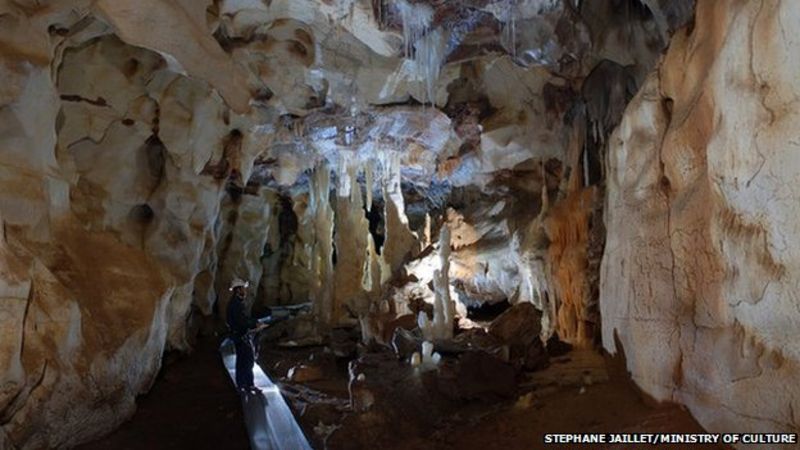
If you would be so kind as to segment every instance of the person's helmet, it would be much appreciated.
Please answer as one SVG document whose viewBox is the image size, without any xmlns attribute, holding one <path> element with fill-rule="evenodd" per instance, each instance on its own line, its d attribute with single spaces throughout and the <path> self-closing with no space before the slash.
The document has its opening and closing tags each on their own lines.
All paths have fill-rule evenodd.
<svg viewBox="0 0 800 450">
<path fill-rule="evenodd" d="M 229 291 L 233 291 L 234 289 L 239 287 L 248 288 L 250 283 L 239 278 L 235 278 L 232 282 L 230 286 Z"/>
</svg>

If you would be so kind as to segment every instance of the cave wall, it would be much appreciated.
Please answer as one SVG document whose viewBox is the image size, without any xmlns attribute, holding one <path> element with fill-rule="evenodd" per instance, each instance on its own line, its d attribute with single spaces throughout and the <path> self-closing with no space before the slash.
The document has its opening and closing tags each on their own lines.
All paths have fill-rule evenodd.
<svg viewBox="0 0 800 450">
<path fill-rule="evenodd" d="M 194 55 L 164 56 L 164 36 L 142 28 L 135 16 L 78 1 L 52 5 L 1 2 L 0 12 L 0 72 L 3 82 L 0 106 L 0 215 L 3 225 L 0 258 L 0 448 L 65 448 L 112 431 L 135 411 L 135 397 L 148 391 L 160 368 L 165 349 L 190 350 L 193 310 L 209 315 L 216 297 L 213 280 L 216 261 L 216 222 L 228 175 L 247 179 L 257 149 L 264 147 L 264 135 L 255 125 L 269 121 L 259 110 L 237 115 L 208 82 L 187 76 L 179 60 L 186 58 L 228 59 L 221 50 L 194 48 Z M 169 30 L 178 41 L 190 39 L 184 32 L 198 25 L 177 5 L 170 11 L 184 26 Z M 147 36 L 139 48 L 119 37 L 131 35 Z M 149 13 L 165 12 L 156 4 Z M 223 88 L 235 100 L 238 94 Z"/>
<path fill-rule="evenodd" d="M 261 296 L 268 287 L 261 284 L 266 281 L 265 275 L 266 265 L 264 260 L 266 247 L 278 249 L 280 237 L 277 232 L 279 227 L 277 220 L 279 216 L 278 194 L 274 189 L 256 187 L 242 191 L 234 190 L 223 198 L 217 225 L 217 259 L 211 270 L 214 274 L 215 287 L 214 292 L 225 293 L 235 278 L 249 281 L 248 303 L 260 305 L 264 302 Z M 217 307 L 219 312 L 226 311 L 229 297 L 221 293 Z"/>
<path fill-rule="evenodd" d="M 800 274 L 800 249 L 797 217 L 798 137 L 798 54 L 800 42 L 793 31 L 800 25 L 800 5 L 796 2 L 760 1 L 698 2 L 694 24 L 677 32 L 665 57 L 625 112 L 622 123 L 610 139 L 606 204 L 607 244 L 602 266 L 601 299 L 604 347 L 612 352 L 624 352 L 635 382 L 657 399 L 684 402 L 703 425 L 712 431 L 762 432 L 769 431 L 797 432 L 800 427 L 798 378 L 800 367 L 800 312 L 796 288 Z"/>
</svg>

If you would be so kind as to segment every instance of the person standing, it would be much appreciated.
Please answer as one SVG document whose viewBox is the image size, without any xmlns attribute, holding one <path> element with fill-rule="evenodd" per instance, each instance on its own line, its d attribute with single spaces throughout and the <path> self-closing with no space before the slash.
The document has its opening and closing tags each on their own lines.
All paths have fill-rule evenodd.
<svg viewBox="0 0 800 450">
<path fill-rule="evenodd" d="M 236 358 L 236 365 L 235 376 L 237 387 L 240 392 L 249 392 L 254 393 L 257 389 L 254 384 L 253 369 L 255 362 L 254 351 L 250 331 L 257 327 L 257 321 L 251 318 L 245 309 L 245 299 L 249 282 L 237 278 L 232 283 L 229 289 L 233 294 L 226 311 L 226 321 L 235 346 Z"/>
</svg>

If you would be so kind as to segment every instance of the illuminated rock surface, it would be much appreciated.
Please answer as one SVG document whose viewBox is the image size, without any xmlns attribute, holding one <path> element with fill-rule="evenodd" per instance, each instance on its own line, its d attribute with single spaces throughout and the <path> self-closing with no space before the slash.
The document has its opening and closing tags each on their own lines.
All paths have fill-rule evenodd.
<svg viewBox="0 0 800 450">
<path fill-rule="evenodd" d="M 275 327 L 270 339 L 294 345 L 326 344 L 332 358 L 352 358 L 351 402 L 358 411 L 379 413 L 403 392 L 424 404 L 423 391 L 392 391 L 377 379 L 390 364 L 392 381 L 416 376 L 410 361 L 416 351 L 430 390 L 452 400 L 514 395 L 501 381 L 546 366 L 553 335 L 577 347 L 623 352 L 635 382 L 651 396 L 686 404 L 708 430 L 797 431 L 798 309 L 793 291 L 799 250 L 794 236 L 796 119 L 798 7 L 797 2 L 625 1 L 490 0 L 422 1 L 290 0 L 0 1 L 0 398 L 0 448 L 70 447 L 108 433 L 134 413 L 135 397 L 150 390 L 165 351 L 190 352 L 199 330 L 228 303 L 228 283 L 237 276 L 252 282 L 248 300 L 253 309 L 310 302 L 309 313 Z M 509 307 L 502 320 L 479 315 Z"/>
<path fill-rule="evenodd" d="M 621 343 L 636 383 L 658 398 L 686 403 L 702 424 L 715 431 L 738 430 L 743 432 L 796 431 L 798 427 L 797 409 L 800 396 L 795 383 L 800 355 L 796 325 L 800 319 L 794 293 L 798 256 L 795 234 L 793 181 L 799 169 L 795 156 L 797 104 L 792 100 L 798 91 L 797 60 L 788 56 L 799 48 L 797 40 L 784 38 L 781 31 L 800 20 L 800 4 L 760 2 L 743 4 L 699 3 L 694 30 L 676 33 L 666 56 L 628 108 L 620 127 L 611 137 L 607 199 L 608 238 L 602 272 L 601 299 L 605 346 L 613 351 Z"/>
</svg>

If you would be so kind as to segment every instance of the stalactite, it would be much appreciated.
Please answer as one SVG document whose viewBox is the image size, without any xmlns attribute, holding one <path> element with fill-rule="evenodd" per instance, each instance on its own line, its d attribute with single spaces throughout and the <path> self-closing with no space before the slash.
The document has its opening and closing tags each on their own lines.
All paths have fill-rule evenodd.
<svg viewBox="0 0 800 450">
<path fill-rule="evenodd" d="M 405 57 L 414 61 L 417 76 L 422 79 L 425 89 L 425 97 L 424 102 L 436 103 L 436 84 L 447 53 L 447 41 L 442 30 L 430 30 L 435 12 L 430 6 L 423 3 L 411 4 L 404 0 L 400 0 L 395 4 L 400 13 L 403 24 L 403 32 Z"/>
<path fill-rule="evenodd" d="M 426 34 L 433 20 L 434 12 L 430 6 L 422 3 L 412 4 L 404 0 L 400 0 L 395 3 L 395 7 L 399 10 L 401 16 L 403 31 L 403 36 L 405 47 L 405 58 L 412 58 L 413 44 Z"/>
<path fill-rule="evenodd" d="M 446 42 L 443 35 L 443 31 L 439 30 L 434 30 L 418 41 L 415 56 L 416 66 L 420 77 L 423 79 L 425 87 L 426 101 L 435 106 L 436 101 L 436 84 L 445 58 Z"/>
<path fill-rule="evenodd" d="M 516 59 L 516 45 L 517 47 L 516 36 L 517 32 L 516 27 L 516 18 L 518 14 L 517 0 L 508 0 L 508 5 L 505 11 L 506 15 L 503 27 L 503 34 L 502 38 L 506 47 L 511 55 L 512 59 Z"/>
</svg>

